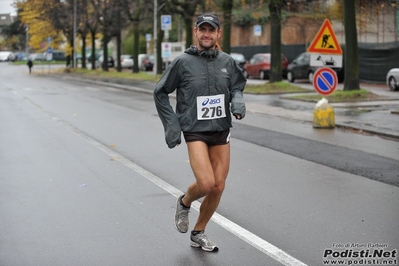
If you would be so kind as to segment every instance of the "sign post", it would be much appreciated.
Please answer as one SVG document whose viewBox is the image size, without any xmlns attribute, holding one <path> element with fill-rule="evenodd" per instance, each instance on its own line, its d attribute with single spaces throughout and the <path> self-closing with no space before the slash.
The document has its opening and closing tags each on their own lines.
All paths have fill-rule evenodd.
<svg viewBox="0 0 399 266">
<path fill-rule="evenodd" d="M 165 61 L 165 68 L 169 67 L 168 66 L 168 58 L 170 58 L 172 53 L 172 47 L 171 43 L 167 42 L 163 42 L 161 43 L 162 45 L 162 59 L 166 60 Z"/>
<path fill-rule="evenodd" d="M 326 67 L 322 68 L 319 68 L 315 73 L 313 79 L 313 84 L 316 91 L 320 94 L 324 96 L 326 96 L 332 94 L 336 88 L 338 81 L 337 75 L 336 75 L 335 71 L 330 68 Z"/>
<path fill-rule="evenodd" d="M 331 67 L 339 68 L 342 67 L 342 50 L 331 25 L 329 20 L 325 19 L 320 29 L 308 49 L 310 56 L 310 66 L 321 67 L 315 73 L 313 79 L 313 85 L 315 89 L 320 95 L 325 96 L 332 94 L 336 88 L 338 81 L 336 73 Z M 318 128 L 335 128 L 335 118 L 334 109 L 328 103 L 327 99 L 323 97 L 315 106 L 313 118 L 313 127 Z"/>
<path fill-rule="evenodd" d="M 172 26 L 172 19 L 171 15 L 162 15 L 161 18 L 161 29 L 164 31 L 165 35 L 165 42 L 162 42 L 162 58 L 164 59 L 166 58 L 165 64 L 165 68 L 169 67 L 168 66 L 168 62 L 167 57 L 168 59 L 171 55 L 171 44 L 167 42 L 169 37 L 169 30 L 171 30 Z"/>
<path fill-rule="evenodd" d="M 167 41 L 169 37 L 169 30 L 171 30 L 172 26 L 172 19 L 171 15 L 162 15 L 161 18 L 161 28 L 165 33 L 165 40 Z"/>
<path fill-rule="evenodd" d="M 147 34 L 145 35 L 146 39 L 146 53 L 149 54 L 150 43 L 152 38 L 152 35 L 151 34 Z"/>
<path fill-rule="evenodd" d="M 338 67 L 342 67 L 342 50 L 330 23 L 330 22 L 327 18 L 322 25 L 308 49 L 308 51 L 310 54 L 310 65 L 312 66 Z"/>
<path fill-rule="evenodd" d="M 52 61 L 53 56 L 52 55 L 53 51 L 52 50 L 51 44 L 52 40 L 52 38 L 53 37 L 49 36 L 47 38 L 47 46 L 46 61 L 48 62 Z M 50 64 L 48 64 L 48 74 L 50 71 Z"/>
<path fill-rule="evenodd" d="M 259 41 L 260 37 L 262 34 L 262 32 L 261 25 L 254 25 L 254 35 L 257 36 L 257 43 L 259 46 Z"/>
<path fill-rule="evenodd" d="M 52 61 L 52 55 L 53 51 L 51 47 L 49 47 L 47 48 L 46 59 L 48 61 Z"/>
</svg>

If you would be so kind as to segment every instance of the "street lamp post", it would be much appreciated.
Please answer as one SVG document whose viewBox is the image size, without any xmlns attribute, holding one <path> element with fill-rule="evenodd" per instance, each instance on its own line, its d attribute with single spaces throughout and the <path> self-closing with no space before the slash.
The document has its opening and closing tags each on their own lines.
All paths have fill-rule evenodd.
<svg viewBox="0 0 399 266">
<path fill-rule="evenodd" d="M 157 19 L 158 7 L 157 0 L 154 0 L 154 36 L 154 67 L 153 65 L 154 71 L 154 77 L 156 80 L 157 72 L 157 36 Z"/>
</svg>

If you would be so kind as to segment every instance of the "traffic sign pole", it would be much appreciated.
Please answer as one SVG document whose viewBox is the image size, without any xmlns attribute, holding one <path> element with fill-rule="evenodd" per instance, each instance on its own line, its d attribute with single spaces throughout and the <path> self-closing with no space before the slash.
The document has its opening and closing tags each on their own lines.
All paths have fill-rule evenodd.
<svg viewBox="0 0 399 266">
<path fill-rule="evenodd" d="M 325 96 L 332 94 L 337 86 L 338 80 L 337 76 L 334 70 L 328 67 L 342 67 L 342 50 L 331 25 L 329 20 L 327 18 L 323 23 L 319 31 L 309 47 L 308 46 L 308 51 L 311 55 L 310 65 L 317 67 L 323 66 L 315 72 L 313 79 L 313 85 L 315 89 L 320 95 Z M 313 123 L 313 128 L 335 128 L 335 117 L 334 110 L 328 103 L 327 99 L 323 97 L 316 105 L 314 110 Z"/>
<path fill-rule="evenodd" d="M 161 29 L 164 30 L 171 30 L 172 28 L 172 19 L 171 15 L 162 15 L 161 18 Z"/>
</svg>

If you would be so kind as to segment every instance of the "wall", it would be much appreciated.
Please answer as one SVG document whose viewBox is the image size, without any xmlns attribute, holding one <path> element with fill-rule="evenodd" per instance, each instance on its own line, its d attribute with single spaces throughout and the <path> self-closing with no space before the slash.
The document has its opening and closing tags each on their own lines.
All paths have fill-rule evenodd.
<svg viewBox="0 0 399 266">
<path fill-rule="evenodd" d="M 358 34 L 358 42 L 381 43 L 385 43 L 399 41 L 399 36 L 395 24 L 395 13 L 384 13 L 380 12 L 379 16 L 374 16 L 360 15 L 357 22 Z M 282 35 L 282 45 L 303 44 L 310 44 L 320 28 L 324 20 L 325 19 L 309 19 L 298 17 L 290 17 L 283 23 L 281 35 Z M 253 26 L 243 27 L 233 25 L 231 35 L 231 46 L 260 45 L 270 45 L 270 24 L 262 25 L 262 36 L 258 37 L 253 34 Z M 335 20 L 330 20 L 338 41 L 343 45 L 345 42 L 344 26 L 341 21 Z"/>
</svg>

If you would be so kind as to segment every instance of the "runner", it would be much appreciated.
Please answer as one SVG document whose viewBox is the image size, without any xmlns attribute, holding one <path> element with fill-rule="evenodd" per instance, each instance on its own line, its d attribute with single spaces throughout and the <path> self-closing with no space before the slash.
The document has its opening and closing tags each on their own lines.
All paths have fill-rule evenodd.
<svg viewBox="0 0 399 266">
<path fill-rule="evenodd" d="M 205 235 L 205 228 L 218 206 L 224 189 L 230 162 L 230 129 L 232 125 L 230 112 L 238 119 L 245 118 L 245 104 L 243 100 L 243 92 L 246 80 L 233 58 L 217 49 L 216 44 L 222 33 L 219 20 L 216 16 L 208 13 L 197 18 L 194 34 L 198 42 L 198 46 L 192 46 L 174 60 L 165 72 L 156 86 L 154 92 L 154 98 L 157 110 L 164 127 L 166 144 L 172 149 L 181 143 L 181 133 L 182 131 L 188 148 L 189 159 L 196 181 L 188 187 L 186 193 L 178 198 L 175 216 L 175 228 L 182 233 L 186 233 L 190 227 L 188 217 L 191 203 L 203 197 L 198 219 L 191 233 L 191 246 L 200 247 L 206 251 L 218 251 L 218 246 Z M 173 111 L 168 95 L 176 90 L 176 112 Z"/>
</svg>

